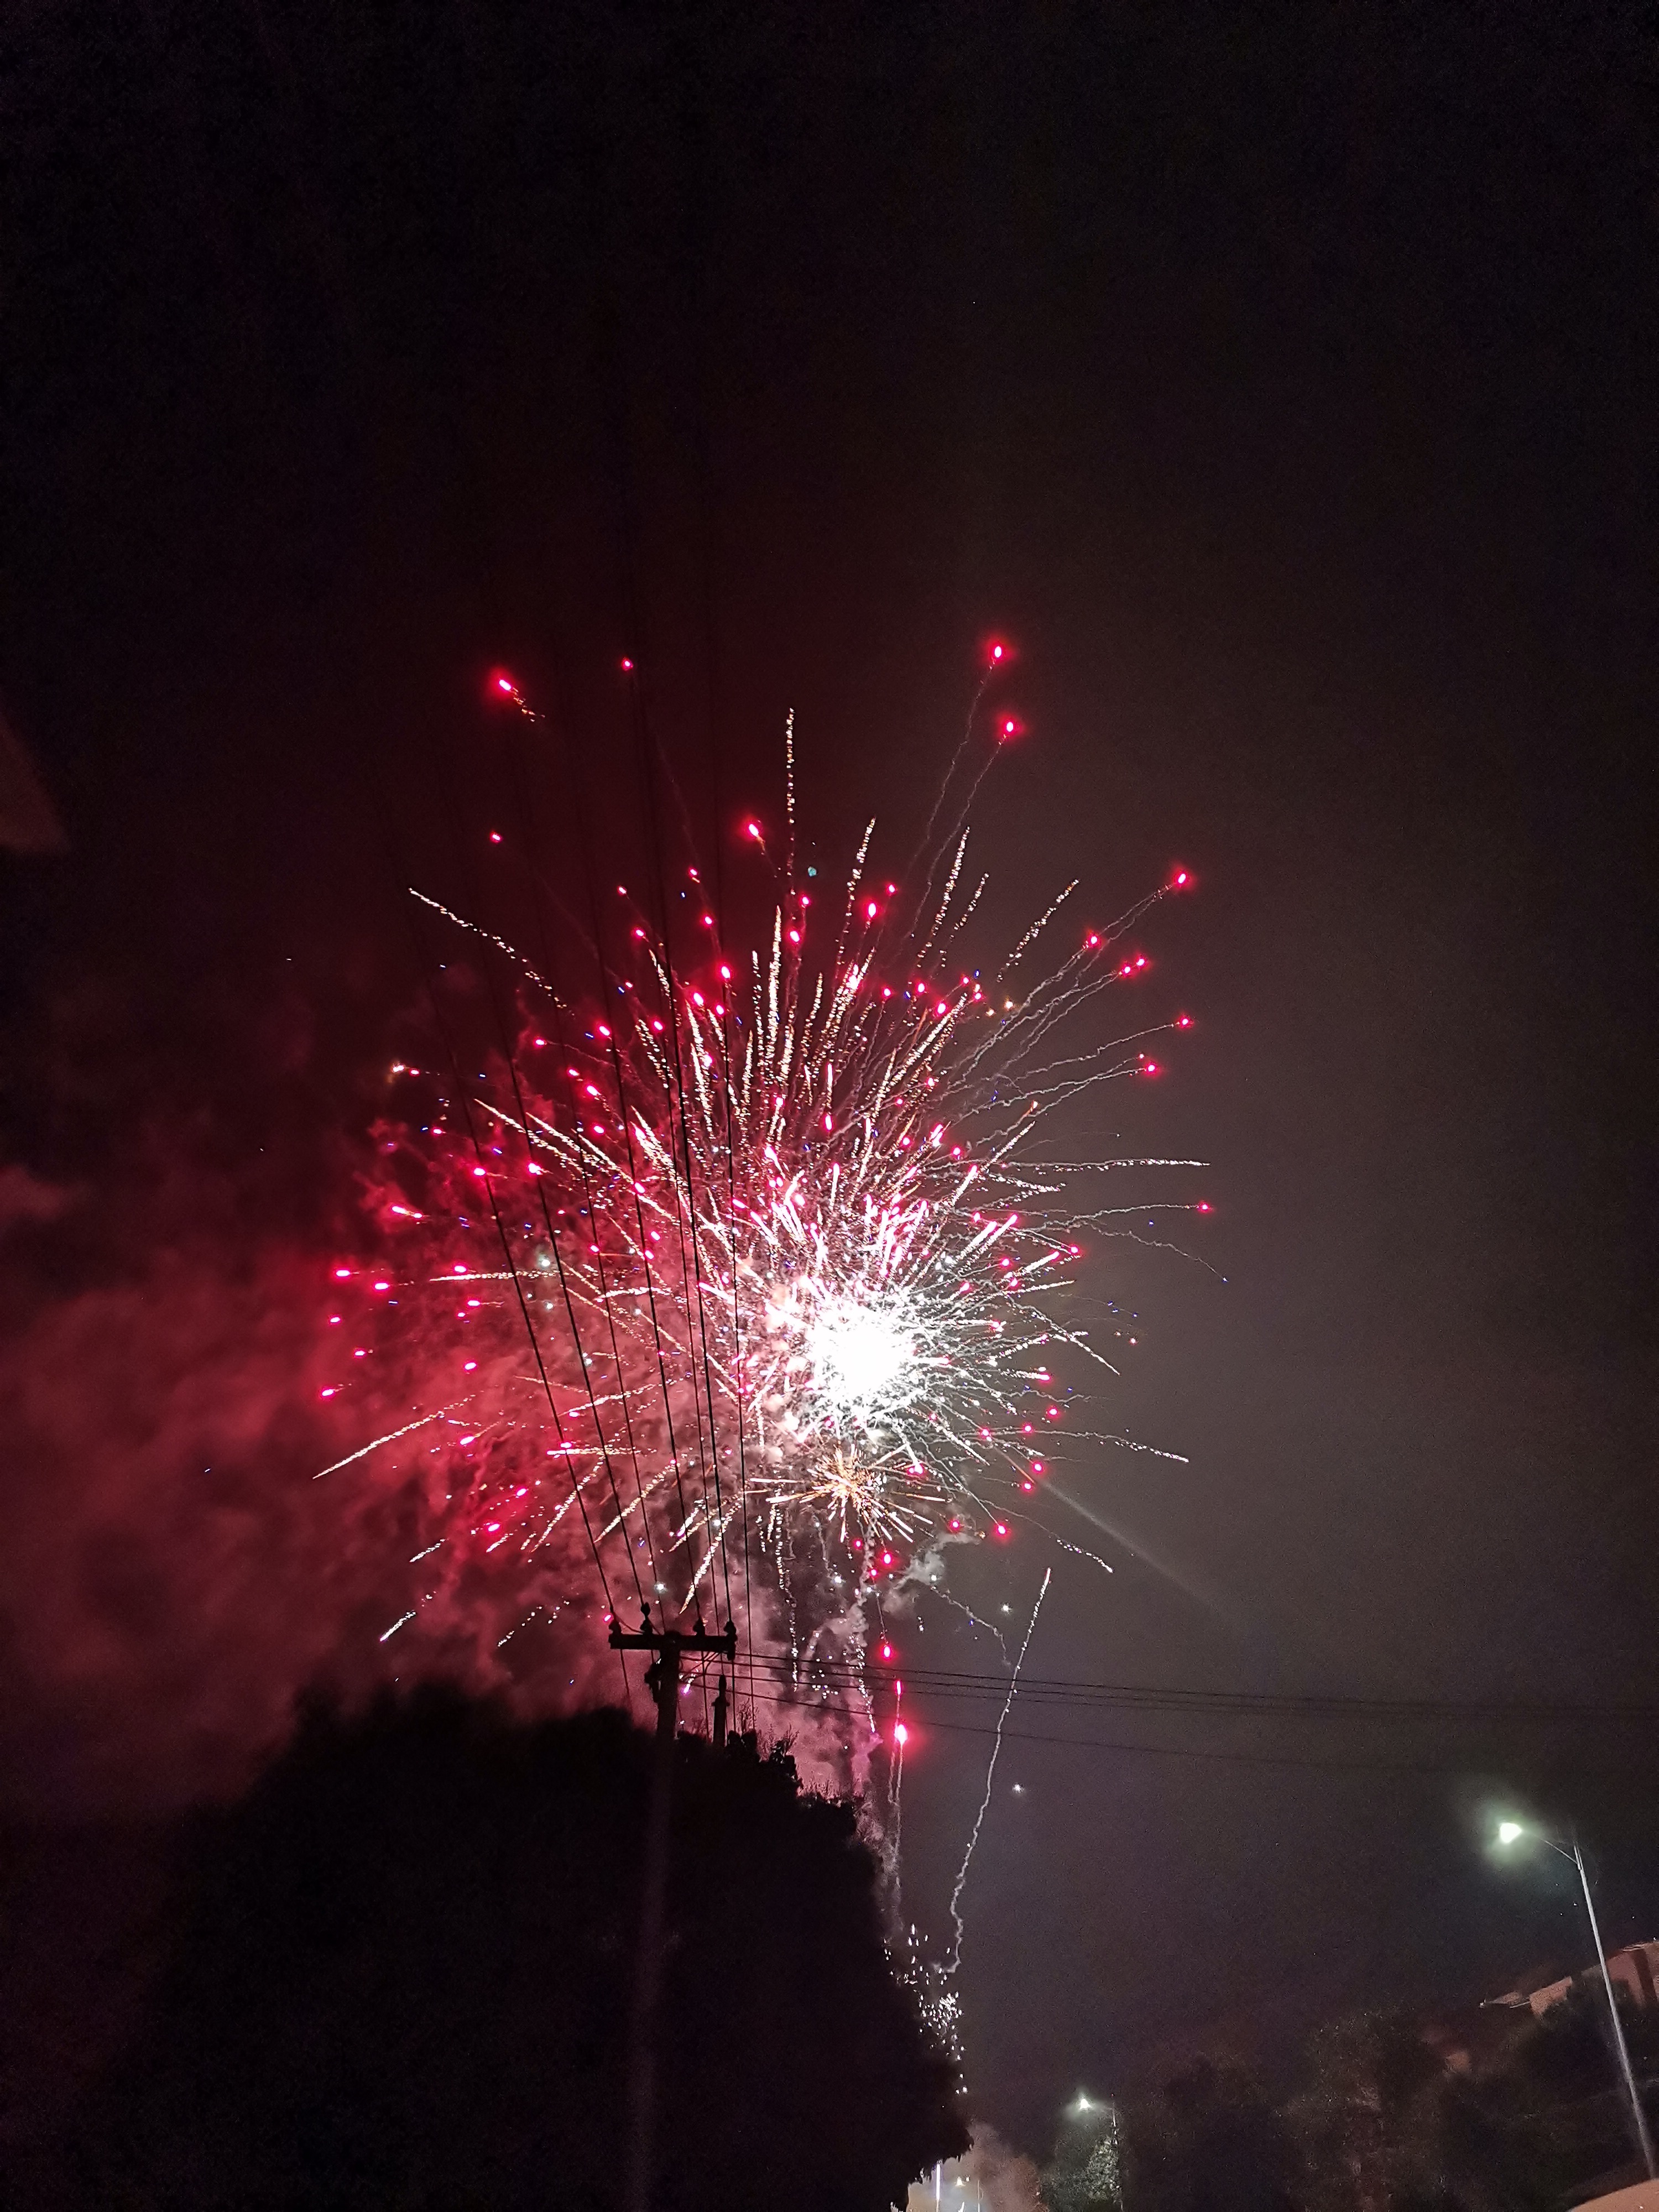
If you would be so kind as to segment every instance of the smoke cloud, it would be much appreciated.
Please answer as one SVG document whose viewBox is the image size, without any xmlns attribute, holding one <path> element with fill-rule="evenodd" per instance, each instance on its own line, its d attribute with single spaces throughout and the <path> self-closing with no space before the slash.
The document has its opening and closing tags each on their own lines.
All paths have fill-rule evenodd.
<svg viewBox="0 0 1659 2212">
<path fill-rule="evenodd" d="M 946 2161 L 937 2172 L 911 2185 L 905 2212 L 1042 2212 L 1036 2167 L 1031 2160 L 1006 2145 L 994 2129 L 982 2123 L 975 2123 L 969 2151 L 963 2160 Z"/>
<path fill-rule="evenodd" d="M 12 1686 L 1 1740 L 12 1811 L 44 1817 L 163 1807 L 234 1788 L 287 1731 L 298 1694 L 319 1685 L 353 1697 L 408 1666 L 510 1692 L 530 1673 L 543 1705 L 619 1698 L 623 1683 L 598 1628 L 598 1593 L 557 1552 L 532 1578 L 467 1578 L 406 1658 L 385 1631 L 439 1583 L 410 1563 L 448 1462 L 417 1432 L 422 1457 L 384 1449 L 319 1480 L 317 1473 L 367 1436 L 396 1397 L 403 1422 L 419 1418 L 407 1395 L 380 1387 L 343 1417 L 320 1398 L 338 1360 L 319 1326 L 329 1249 L 269 1236 L 245 1243 L 209 1226 L 214 1210 L 179 1176 L 168 1194 L 185 1234 L 118 1261 L 111 1279 L 54 1294 L 50 1269 L 15 1236 L 4 1256 L 10 1324 L 1 1355 L 0 1648 Z M 9 1170 L 0 1181 L 10 1226 L 54 1222 L 82 1239 L 66 1271 L 82 1275 L 89 1200 Z M 517 1655 L 501 1640 L 533 1608 L 537 1632 Z"/>
</svg>

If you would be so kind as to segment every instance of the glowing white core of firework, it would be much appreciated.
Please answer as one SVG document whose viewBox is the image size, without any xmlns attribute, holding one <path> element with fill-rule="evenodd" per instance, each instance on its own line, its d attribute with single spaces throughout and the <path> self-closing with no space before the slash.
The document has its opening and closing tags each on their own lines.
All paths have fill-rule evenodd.
<svg viewBox="0 0 1659 2212">
<path fill-rule="evenodd" d="M 818 1312 L 809 1332 L 808 1347 L 816 1392 L 836 1408 L 866 1416 L 879 1400 L 890 1397 L 915 1356 L 915 1340 L 896 1314 L 843 1297 L 830 1301 Z"/>
</svg>

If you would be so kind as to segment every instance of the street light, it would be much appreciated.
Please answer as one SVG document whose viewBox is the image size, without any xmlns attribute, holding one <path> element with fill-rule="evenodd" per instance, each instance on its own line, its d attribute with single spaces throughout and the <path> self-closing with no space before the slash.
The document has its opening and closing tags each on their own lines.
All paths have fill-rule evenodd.
<svg viewBox="0 0 1659 2212">
<path fill-rule="evenodd" d="M 1640 2148 L 1650 2180 L 1659 2180 L 1653 2140 L 1638 2094 L 1595 1912 L 1590 1883 L 1575 1832 L 1570 1834 L 1570 1844 L 1562 1844 L 1543 1831 L 1506 1818 L 1497 1824 L 1496 1840 L 1500 1848 L 1506 1848 L 1524 1838 L 1539 1842 L 1576 1866 L 1595 1948 L 1610 2014 L 1618 2057 Z"/>
</svg>

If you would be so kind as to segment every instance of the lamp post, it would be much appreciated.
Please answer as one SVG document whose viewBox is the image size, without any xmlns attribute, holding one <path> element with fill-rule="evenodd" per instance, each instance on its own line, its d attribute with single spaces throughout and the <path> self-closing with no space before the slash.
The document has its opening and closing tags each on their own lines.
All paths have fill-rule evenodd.
<svg viewBox="0 0 1659 2212">
<path fill-rule="evenodd" d="M 1593 1900 L 1591 1887 L 1576 1832 L 1571 1834 L 1569 1848 L 1543 1832 L 1509 1818 L 1498 1822 L 1495 1838 L 1499 1847 L 1506 1849 L 1524 1838 L 1540 1843 L 1575 1866 L 1579 1878 L 1607 1998 L 1617 2053 L 1638 2142 L 1650 2180 L 1659 2180 L 1653 2140 L 1638 2094 Z"/>
</svg>

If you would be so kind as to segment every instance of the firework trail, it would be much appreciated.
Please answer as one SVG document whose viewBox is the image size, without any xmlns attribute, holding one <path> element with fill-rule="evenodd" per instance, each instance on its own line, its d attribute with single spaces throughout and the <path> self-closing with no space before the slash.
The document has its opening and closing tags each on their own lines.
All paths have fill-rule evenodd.
<svg viewBox="0 0 1659 2212">
<path fill-rule="evenodd" d="M 965 1929 L 958 1905 L 991 1798 L 1003 1737 L 1004 1728 L 1015 1702 L 1020 1674 L 1042 1607 L 1048 1589 L 1054 1570 L 1046 1570 L 1013 1669 L 1007 1692 L 999 1719 L 985 1779 L 983 1794 L 950 1898 L 949 1909 L 955 1929 L 955 1940 L 952 1954 L 944 1970 L 946 1975 L 954 1975 L 959 1966 Z"/>
<path fill-rule="evenodd" d="M 1074 1375 L 1110 1365 L 1065 1312 L 1085 1238 L 1119 1233 L 1145 1206 L 1103 1204 L 1102 1179 L 1123 1169 L 1202 1164 L 1065 1157 L 1077 1105 L 1105 1082 L 1156 1078 L 1153 1036 L 1188 1019 L 1078 1040 L 1077 1018 L 1148 969 L 1129 933 L 1186 872 L 1076 939 L 1041 974 L 1030 961 L 1075 885 L 1052 900 L 1003 957 L 974 965 L 959 946 L 984 886 L 959 899 L 968 837 L 960 817 L 921 866 L 919 897 L 871 869 L 872 823 L 832 913 L 794 875 L 793 724 L 788 739 L 787 852 L 767 935 L 744 955 L 726 948 L 695 866 L 684 867 L 678 901 L 615 884 L 592 917 L 598 987 L 563 999 L 506 937 L 416 891 L 422 910 L 508 963 L 516 1008 L 489 1048 L 464 1059 L 441 1015 L 435 1065 L 398 1064 L 362 1197 L 374 1258 L 337 1264 L 326 1324 L 340 1352 L 324 1395 L 375 1432 L 324 1472 L 378 1461 L 402 1480 L 417 1583 L 386 1636 L 470 1641 L 577 1682 L 596 1624 L 636 1607 L 672 1624 L 737 1620 L 741 1703 L 783 1705 L 798 1723 L 825 1716 L 860 1758 L 882 1735 L 866 1670 L 885 1619 L 954 1547 L 1000 1544 L 1042 1521 L 1050 1464 L 1128 1440 L 1079 1428 Z M 770 869 L 762 822 L 750 817 L 741 840 Z M 969 793 L 1018 725 L 1003 716 Z M 510 678 L 496 678 L 502 702 L 538 722 Z"/>
</svg>

